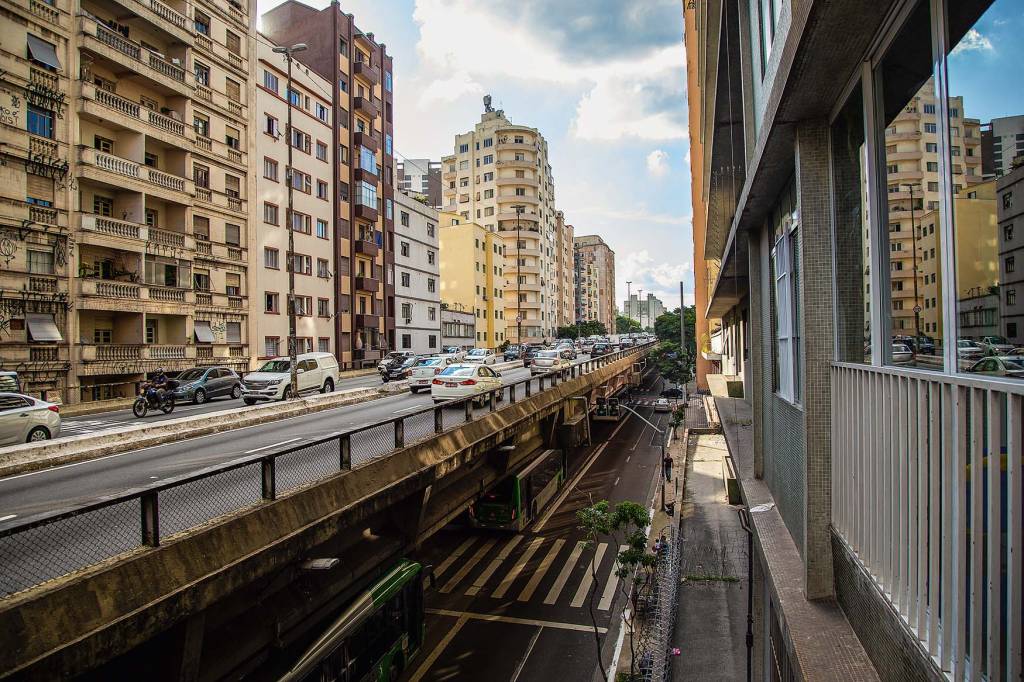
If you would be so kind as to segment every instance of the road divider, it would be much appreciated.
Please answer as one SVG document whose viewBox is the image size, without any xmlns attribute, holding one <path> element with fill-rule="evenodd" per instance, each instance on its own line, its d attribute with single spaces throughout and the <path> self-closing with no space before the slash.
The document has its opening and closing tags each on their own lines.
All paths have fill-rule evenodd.
<svg viewBox="0 0 1024 682">
<path fill-rule="evenodd" d="M 312 413 L 360 403 L 391 395 L 408 391 L 408 380 L 390 382 L 376 387 L 351 389 L 301 398 L 297 400 L 236 407 L 221 411 L 146 424 L 144 418 L 139 424 L 98 433 L 57 439 L 52 441 L 13 446 L 0 453 L 0 478 L 38 471 L 64 465 L 72 464 L 235 429 L 258 425 Z"/>
</svg>

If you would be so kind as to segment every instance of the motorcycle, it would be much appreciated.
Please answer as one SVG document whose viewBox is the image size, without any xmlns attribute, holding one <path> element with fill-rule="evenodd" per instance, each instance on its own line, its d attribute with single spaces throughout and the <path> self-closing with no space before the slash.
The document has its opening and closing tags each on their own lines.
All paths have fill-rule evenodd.
<svg viewBox="0 0 1024 682">
<path fill-rule="evenodd" d="M 173 394 L 174 386 L 169 381 L 165 386 L 161 397 L 160 391 L 151 384 L 144 384 L 138 396 L 133 405 L 133 414 L 138 418 L 144 418 L 147 414 L 149 410 L 159 410 L 166 414 L 173 412 L 175 405 L 175 400 Z"/>
</svg>

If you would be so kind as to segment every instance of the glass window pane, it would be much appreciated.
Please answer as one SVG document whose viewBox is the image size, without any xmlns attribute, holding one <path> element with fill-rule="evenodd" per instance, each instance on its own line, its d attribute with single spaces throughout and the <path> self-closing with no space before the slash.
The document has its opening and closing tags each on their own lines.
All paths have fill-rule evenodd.
<svg viewBox="0 0 1024 682">
<path fill-rule="evenodd" d="M 1016 268 L 1017 261 L 1024 263 L 1024 223 L 1020 215 L 1024 196 L 1024 168 L 1014 168 L 1014 161 L 1024 150 L 1018 139 L 1024 132 L 1024 97 L 1018 88 L 1005 87 L 1006 69 L 1019 70 L 1019 56 L 1014 53 L 1020 38 L 1013 27 L 1024 19 L 1024 8 L 1018 0 L 995 0 L 982 13 L 979 3 L 950 3 L 948 45 L 953 46 L 947 58 L 950 94 L 950 148 L 960 153 L 950 157 L 953 198 L 952 216 L 956 243 L 958 358 L 959 369 L 1008 378 L 1024 378 L 1017 362 L 1004 360 L 1019 356 L 1017 349 L 1024 345 L 1024 268 Z"/>
<path fill-rule="evenodd" d="M 883 216 L 877 221 L 887 229 L 888 271 L 880 274 L 883 288 L 878 297 L 887 303 L 891 339 L 883 352 L 889 364 L 929 369 L 943 369 L 943 323 L 942 319 L 939 192 L 932 189 L 939 180 L 936 154 L 927 151 L 929 143 L 938 143 L 936 114 L 932 113 L 936 100 L 932 68 L 929 3 L 921 0 L 911 14 L 875 73 L 882 116 L 881 169 L 885 169 L 883 192 Z"/>
</svg>

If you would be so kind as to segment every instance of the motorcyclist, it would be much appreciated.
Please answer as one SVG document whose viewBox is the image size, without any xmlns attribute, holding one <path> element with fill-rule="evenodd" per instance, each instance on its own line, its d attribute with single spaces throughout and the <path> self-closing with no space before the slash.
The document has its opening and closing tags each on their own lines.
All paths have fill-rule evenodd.
<svg viewBox="0 0 1024 682">
<path fill-rule="evenodd" d="M 147 389 L 147 394 L 153 404 L 162 404 L 167 393 L 169 380 L 163 367 L 156 369 L 153 379 L 152 378 Z"/>
</svg>

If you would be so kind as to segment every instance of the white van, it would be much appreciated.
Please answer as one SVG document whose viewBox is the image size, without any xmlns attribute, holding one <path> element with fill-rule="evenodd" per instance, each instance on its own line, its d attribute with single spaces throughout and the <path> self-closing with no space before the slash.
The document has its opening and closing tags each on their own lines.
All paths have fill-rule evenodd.
<svg viewBox="0 0 1024 682">
<path fill-rule="evenodd" d="M 245 404 L 251 405 L 261 400 L 282 400 L 287 396 L 291 379 L 289 358 L 285 356 L 269 360 L 257 371 L 245 375 L 242 380 L 242 398 Z M 297 373 L 299 394 L 315 391 L 326 393 L 333 391 L 339 381 L 339 371 L 338 362 L 332 353 L 301 353 L 297 357 Z"/>
</svg>

